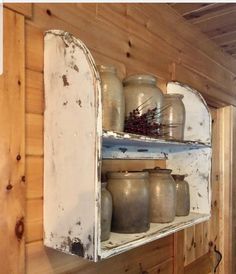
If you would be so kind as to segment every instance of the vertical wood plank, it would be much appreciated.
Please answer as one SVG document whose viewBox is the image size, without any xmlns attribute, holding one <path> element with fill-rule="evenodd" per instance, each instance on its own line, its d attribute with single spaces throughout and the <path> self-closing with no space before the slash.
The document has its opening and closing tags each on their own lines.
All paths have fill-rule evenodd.
<svg viewBox="0 0 236 274">
<path fill-rule="evenodd" d="M 0 261 L 1 273 L 15 273 L 19 274 L 24 273 L 24 222 L 25 200 L 25 184 L 24 180 L 25 164 L 25 119 L 24 115 L 25 105 L 25 89 L 24 40 L 24 17 L 4 8 L 4 73 L 0 77 L 0 110 L 1 108 L 0 123 L 1 127 L 0 134 L 0 206 L 1 210 L 0 219 L 0 237 L 1 241 L 0 248 Z"/>
<path fill-rule="evenodd" d="M 174 234 L 174 274 L 183 274 L 184 272 L 184 259 L 185 261 L 184 254 L 184 231 L 180 231 Z"/>
<path fill-rule="evenodd" d="M 219 211 L 220 217 L 220 250 L 224 258 L 219 268 L 220 269 L 220 273 L 225 274 L 223 273 L 231 274 L 232 272 L 232 241 L 232 195 L 233 169 L 233 152 L 234 146 L 233 137 L 234 124 L 235 122 L 233 118 L 233 107 L 229 106 L 219 110 L 220 124 L 221 139 L 220 140 L 220 157 L 219 161 L 221 173 L 220 174 L 220 207 Z"/>
<path fill-rule="evenodd" d="M 193 226 L 184 230 L 185 234 L 185 266 L 191 263 L 195 260 L 195 245 L 196 247 L 195 238 L 195 227 Z"/>
</svg>

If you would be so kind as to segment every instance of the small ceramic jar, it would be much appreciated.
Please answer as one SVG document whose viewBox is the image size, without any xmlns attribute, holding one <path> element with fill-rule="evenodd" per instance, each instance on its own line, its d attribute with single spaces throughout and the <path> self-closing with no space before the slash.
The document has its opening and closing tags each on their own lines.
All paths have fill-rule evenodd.
<svg viewBox="0 0 236 274">
<path fill-rule="evenodd" d="M 106 188 L 107 183 L 102 183 L 101 186 L 101 241 L 105 241 L 109 239 L 111 230 L 112 209 L 112 197 L 110 193 Z"/>
<path fill-rule="evenodd" d="M 179 94 L 165 94 L 164 97 L 164 103 L 163 120 L 163 124 L 165 125 L 164 129 L 164 133 L 165 139 L 183 140 L 184 138 L 185 115 L 185 109 L 184 105 L 182 101 L 183 97 L 183 95 Z"/>
<path fill-rule="evenodd" d="M 171 222 L 175 219 L 176 203 L 176 189 L 175 182 L 171 175 L 171 169 L 166 169 L 156 168 L 149 171 L 149 178 L 150 200 L 150 221 L 153 223 L 166 223 Z"/>
<path fill-rule="evenodd" d="M 119 131 L 123 131 L 124 129 L 125 103 L 124 98 L 124 93 L 122 83 L 117 76 L 115 67 L 111 66 L 99 65 L 98 66 L 99 73 L 102 81 L 102 116 L 103 128 L 107 130 Z"/>
<path fill-rule="evenodd" d="M 112 196 L 113 202 L 112 231 L 120 233 L 135 233 L 144 232 L 148 230 L 150 225 L 149 220 L 149 191 L 148 172 L 108 172 L 108 183 L 107 187 L 110 192 Z"/>
<path fill-rule="evenodd" d="M 186 175 L 181 175 L 173 174 L 172 177 L 174 178 L 176 185 L 176 197 L 177 201 L 176 206 L 176 216 L 185 216 L 189 215 L 190 209 L 190 195 L 189 186 L 188 182 L 184 180 L 184 179 Z"/>
</svg>

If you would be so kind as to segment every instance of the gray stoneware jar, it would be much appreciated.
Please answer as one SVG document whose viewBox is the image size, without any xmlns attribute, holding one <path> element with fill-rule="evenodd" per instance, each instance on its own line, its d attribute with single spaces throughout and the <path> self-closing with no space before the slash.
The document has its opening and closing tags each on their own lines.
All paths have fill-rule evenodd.
<svg viewBox="0 0 236 274">
<path fill-rule="evenodd" d="M 183 103 L 182 100 L 184 96 L 180 94 L 165 94 L 164 97 L 164 106 L 165 110 L 163 112 L 163 123 L 167 126 L 164 130 L 165 139 L 183 140 L 184 138 L 185 115 L 185 108 Z"/>
<path fill-rule="evenodd" d="M 173 174 L 172 177 L 174 178 L 176 185 L 176 196 L 177 200 L 176 209 L 176 216 L 185 216 L 189 215 L 190 209 L 190 195 L 189 186 L 188 182 L 184 180 L 184 179 L 186 175 L 181 175 Z"/>
<path fill-rule="evenodd" d="M 171 169 L 166 169 L 156 168 L 149 171 L 149 177 L 150 199 L 150 219 L 151 223 L 166 223 L 174 221 L 176 208 L 176 186 L 174 181 L 171 175 Z"/>
<path fill-rule="evenodd" d="M 112 231 L 120 233 L 135 233 L 144 232 L 148 230 L 150 226 L 149 217 L 149 189 L 148 172 L 136 172 L 108 172 L 108 183 L 107 187 L 110 192 L 112 196 L 113 202 Z"/>
<path fill-rule="evenodd" d="M 107 130 L 118 131 L 124 131 L 124 126 L 125 104 L 124 93 L 122 83 L 119 79 L 116 73 L 116 68 L 112 66 L 98 65 L 99 72 L 102 82 L 102 116 L 103 128 Z"/>
<path fill-rule="evenodd" d="M 163 94 L 161 90 L 156 86 L 157 82 L 157 78 L 151 75 L 145 75 L 140 74 L 136 75 L 132 75 L 123 80 L 124 87 L 125 99 L 125 114 L 127 118 L 130 113 L 134 110 L 139 107 L 140 115 L 147 112 L 150 109 L 157 108 L 156 113 L 157 113 L 155 122 L 161 122 L 160 112 L 163 106 Z"/>
<path fill-rule="evenodd" d="M 101 186 L 101 241 L 105 241 L 109 239 L 111 230 L 112 209 L 112 197 L 110 193 L 106 188 L 107 183 L 102 183 Z"/>
</svg>

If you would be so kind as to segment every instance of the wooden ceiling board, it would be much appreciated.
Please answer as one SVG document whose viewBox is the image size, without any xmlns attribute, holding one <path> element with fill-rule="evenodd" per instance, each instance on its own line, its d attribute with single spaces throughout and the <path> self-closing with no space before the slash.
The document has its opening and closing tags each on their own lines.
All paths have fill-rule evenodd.
<svg viewBox="0 0 236 274">
<path fill-rule="evenodd" d="M 222 45 L 220 46 L 227 51 L 228 51 L 236 47 L 236 40 L 233 41 L 229 43 L 226 43 Z"/>
<path fill-rule="evenodd" d="M 208 33 L 205 33 L 211 40 L 212 38 L 213 37 L 226 34 L 232 32 L 236 31 L 236 23 L 232 23 L 234 24 L 230 24 L 223 27 L 224 26 L 219 27 L 214 30 L 210 30 L 212 31 Z"/>
<path fill-rule="evenodd" d="M 216 4 L 202 3 L 179 3 L 177 4 L 170 4 L 170 6 L 176 10 L 179 13 L 183 16 L 185 16 L 190 13 L 202 10 L 205 10 Z"/>
<path fill-rule="evenodd" d="M 217 18 L 220 16 L 224 16 L 228 14 L 232 13 L 232 11 L 236 11 L 236 4 L 215 4 L 215 5 L 210 8 L 212 9 L 207 9 L 201 10 L 194 12 L 188 14 L 184 16 L 184 18 L 195 24 L 200 23 Z"/>
<path fill-rule="evenodd" d="M 193 3 L 187 4 L 181 3 L 183 4 L 170 4 L 172 8 L 176 10 L 180 14 L 188 21 L 196 26 L 205 34 L 216 44 L 222 48 L 226 52 L 236 58 L 236 3 L 214 3 L 210 4 L 204 3 Z"/>
<path fill-rule="evenodd" d="M 213 41 L 219 45 L 223 45 L 231 42 L 235 40 L 236 40 L 236 30 L 231 32 L 226 32 L 226 33 L 214 36 L 211 38 Z"/>
<path fill-rule="evenodd" d="M 194 24 L 199 27 L 203 33 L 209 34 L 212 32 L 213 32 L 218 29 L 225 28 L 227 29 L 227 26 L 235 25 L 236 23 L 236 10 L 233 10 L 229 13 L 220 15 L 209 20 L 197 23 Z"/>
</svg>

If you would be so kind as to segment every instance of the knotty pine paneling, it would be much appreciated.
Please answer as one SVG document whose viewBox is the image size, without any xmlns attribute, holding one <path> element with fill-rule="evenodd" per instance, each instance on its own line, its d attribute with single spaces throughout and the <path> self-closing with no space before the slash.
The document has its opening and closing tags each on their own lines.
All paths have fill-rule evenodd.
<svg viewBox="0 0 236 274">
<path fill-rule="evenodd" d="M 112 274 L 110 273 L 117 274 L 137 274 L 153 268 L 169 259 L 173 256 L 173 236 L 170 236 L 151 243 L 114 257 L 98 263 L 92 263 L 75 256 L 66 255 L 51 249 L 44 247 L 41 241 L 33 242 L 26 245 L 26 267 L 27 273 L 34 274 L 59 274 L 63 273 L 80 274 Z M 173 267 L 168 265 L 166 268 L 170 269 Z M 161 273 L 168 274 L 172 272 L 162 272 Z M 164 267 L 162 264 L 162 270 Z"/>
<path fill-rule="evenodd" d="M 3 47 L 4 57 L 4 70 L 2 75 L 0 75 L 0 107 L 1 111 L 0 118 L 0 203 L 1 210 L 0 219 L 0 237 L 1 241 L 0 248 L 0 272 L 4 274 L 13 273 L 24 273 L 25 265 L 25 244 L 24 229 L 25 207 L 25 127 L 25 68 L 24 64 L 25 54 L 25 48 L 24 17 L 4 8 L 3 19 L 3 25 L 4 43 Z"/>
</svg>

